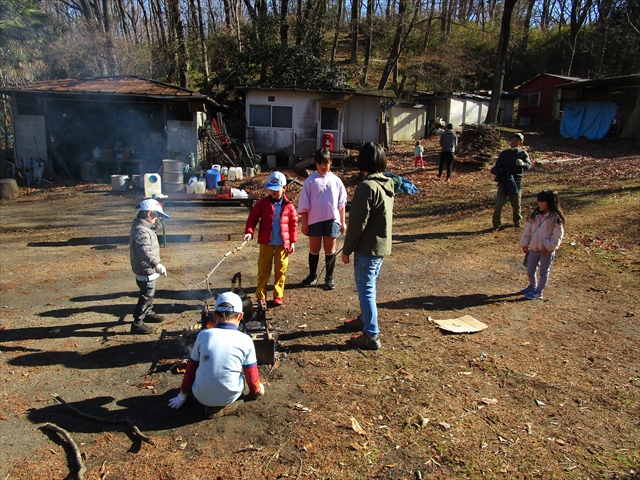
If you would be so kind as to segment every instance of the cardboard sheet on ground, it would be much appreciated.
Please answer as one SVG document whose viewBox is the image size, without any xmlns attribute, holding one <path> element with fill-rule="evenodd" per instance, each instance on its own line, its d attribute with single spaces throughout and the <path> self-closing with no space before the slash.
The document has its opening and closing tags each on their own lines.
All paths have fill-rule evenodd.
<svg viewBox="0 0 640 480">
<path fill-rule="evenodd" d="M 485 329 L 489 326 L 468 315 L 465 316 L 453 319 L 435 320 L 434 321 L 441 329 L 455 333 L 474 333 Z"/>
</svg>

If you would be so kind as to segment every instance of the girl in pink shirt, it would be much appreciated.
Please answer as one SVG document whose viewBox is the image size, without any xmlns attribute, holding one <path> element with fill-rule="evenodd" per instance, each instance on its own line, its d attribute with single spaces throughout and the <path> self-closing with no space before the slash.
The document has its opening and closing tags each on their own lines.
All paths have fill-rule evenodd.
<svg viewBox="0 0 640 480">
<path fill-rule="evenodd" d="M 529 285 L 520 291 L 529 300 L 542 300 L 544 290 L 548 281 L 551 265 L 555 257 L 555 253 L 562 241 L 564 234 L 564 217 L 559 205 L 558 192 L 551 190 L 542 190 L 537 197 L 537 207 L 527 220 L 525 228 L 521 238 L 520 245 L 523 251 L 527 256 L 527 273 Z M 536 270 L 538 274 L 538 281 L 536 282 Z"/>
<path fill-rule="evenodd" d="M 302 217 L 302 233 L 309 237 L 309 263 L 310 275 L 301 282 L 303 286 L 311 286 L 317 279 L 317 271 L 320 249 L 324 246 L 325 258 L 325 289 L 332 290 L 336 287 L 333 277 L 336 259 L 336 238 L 346 230 L 345 211 L 347 200 L 346 190 L 340 178 L 333 174 L 330 170 L 332 162 L 330 150 L 322 149 L 315 152 L 315 162 L 317 171 L 313 173 L 305 180 L 300 197 L 298 211 Z"/>
</svg>

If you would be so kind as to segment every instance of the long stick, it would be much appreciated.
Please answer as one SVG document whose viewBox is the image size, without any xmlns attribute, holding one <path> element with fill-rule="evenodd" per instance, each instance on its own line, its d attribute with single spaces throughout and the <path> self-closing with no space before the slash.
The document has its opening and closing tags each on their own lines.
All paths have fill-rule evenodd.
<svg viewBox="0 0 640 480">
<path fill-rule="evenodd" d="M 83 463 L 81 453 L 77 445 L 71 436 L 68 431 L 54 424 L 50 423 L 45 423 L 42 427 L 56 432 L 64 437 L 67 443 L 68 443 L 74 454 L 76 464 L 78 468 L 76 475 L 76 480 L 84 480 L 84 475 L 86 472 L 86 467 Z"/>
<path fill-rule="evenodd" d="M 194 288 L 201 284 L 206 282 L 207 289 L 212 296 L 212 293 L 210 289 L 209 278 L 226 258 L 240 250 L 249 242 L 244 240 L 241 245 L 236 247 L 232 250 L 226 253 L 218 263 L 209 273 L 204 280 L 194 285 Z"/>
<path fill-rule="evenodd" d="M 129 426 L 134 434 L 144 442 L 154 445 L 153 440 L 142 433 L 134 423 L 127 417 L 123 419 L 100 417 L 88 414 L 72 406 L 58 395 L 54 395 L 55 399 L 80 416 L 103 423 L 124 425 Z"/>
</svg>

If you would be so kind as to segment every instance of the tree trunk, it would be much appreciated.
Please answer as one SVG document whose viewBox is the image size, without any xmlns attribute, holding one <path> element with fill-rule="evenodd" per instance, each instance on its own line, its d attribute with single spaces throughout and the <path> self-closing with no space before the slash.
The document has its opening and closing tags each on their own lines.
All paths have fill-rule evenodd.
<svg viewBox="0 0 640 480">
<path fill-rule="evenodd" d="M 446 22 L 448 7 L 448 0 L 442 0 L 441 6 L 440 27 L 440 37 L 443 42 L 446 37 L 447 28 L 446 26 Z"/>
<path fill-rule="evenodd" d="M 302 0 L 297 0 L 296 15 L 296 29 L 295 27 L 296 36 L 295 45 L 301 45 L 304 32 L 303 15 L 303 4 Z"/>
<path fill-rule="evenodd" d="M 200 39 L 201 52 L 203 65 L 203 70 L 204 82 L 208 84 L 209 78 L 209 69 L 207 49 L 203 17 L 202 8 L 202 4 L 201 0 L 197 0 L 198 26 L 199 35 Z"/>
<path fill-rule="evenodd" d="M 333 68 L 335 61 L 339 39 L 339 34 L 342 17 L 342 11 L 345 0 L 337 0 L 338 4 L 337 17 L 336 22 L 334 39 L 332 48 L 331 57 L 331 65 Z"/>
<path fill-rule="evenodd" d="M 431 36 L 432 31 L 433 19 L 435 11 L 435 6 L 436 0 L 432 0 L 431 3 L 429 18 L 427 20 L 427 26 L 423 43 L 423 55 L 426 55 Z"/>
<path fill-rule="evenodd" d="M 281 0 L 280 11 L 280 39 L 281 45 L 286 46 L 288 45 L 288 33 L 289 29 L 288 20 L 288 0 Z M 337 26 L 336 29 L 337 32 Z"/>
<path fill-rule="evenodd" d="M 526 52 L 528 45 L 529 33 L 532 14 L 534 5 L 537 0 L 529 0 L 523 28 L 524 28 L 523 37 L 522 48 L 522 52 Z"/>
<path fill-rule="evenodd" d="M 182 19 L 179 0 L 168 0 L 168 7 L 172 25 L 175 29 L 175 36 L 178 48 L 177 58 L 177 62 L 179 81 L 179 85 L 185 89 L 188 85 L 188 81 L 189 59 L 183 21 Z"/>
<path fill-rule="evenodd" d="M 365 53 L 363 75 L 360 84 L 364 87 L 367 83 L 367 79 L 370 60 L 372 40 L 373 34 L 373 20 L 374 0 L 367 0 L 367 34 L 365 42 Z"/>
<path fill-rule="evenodd" d="M 359 36 L 359 22 L 360 0 L 352 0 L 351 21 L 351 32 L 352 36 L 351 55 L 351 63 L 357 63 L 358 40 Z"/>
<path fill-rule="evenodd" d="M 490 124 L 496 123 L 499 110 L 499 106 L 503 83 L 511 30 L 511 20 L 514 8 L 517 0 L 505 0 L 503 13 L 495 68 L 492 89 L 492 93 L 485 123 Z"/>
<path fill-rule="evenodd" d="M 408 26 L 406 33 L 404 31 L 405 25 L 404 26 L 408 0 L 399 0 L 397 24 L 394 40 L 390 54 L 383 70 L 379 84 L 378 89 L 383 90 L 387 84 L 389 78 L 394 68 L 397 68 L 397 64 L 407 39 L 413 28 L 420 10 L 421 0 L 417 0 L 414 9 L 414 14 L 411 21 Z"/>
</svg>

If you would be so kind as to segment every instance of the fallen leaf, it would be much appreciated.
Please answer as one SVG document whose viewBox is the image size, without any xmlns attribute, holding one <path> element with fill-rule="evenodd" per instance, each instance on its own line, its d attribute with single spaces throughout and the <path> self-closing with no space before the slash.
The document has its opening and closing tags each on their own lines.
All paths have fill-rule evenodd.
<svg viewBox="0 0 640 480">
<path fill-rule="evenodd" d="M 366 431 L 361 427 L 357 420 L 353 417 L 351 417 L 351 426 L 353 430 L 357 433 L 362 435 L 366 435 Z"/>
<path fill-rule="evenodd" d="M 487 405 L 494 405 L 498 404 L 498 400 L 494 398 L 483 398 L 482 397 L 481 402 Z"/>
<path fill-rule="evenodd" d="M 537 405 L 537 406 L 541 407 L 546 405 L 545 403 L 541 401 L 536 399 L 535 401 Z"/>
<path fill-rule="evenodd" d="M 447 430 L 451 428 L 451 427 L 448 423 L 444 422 L 441 422 L 440 421 L 439 426 L 443 428 L 443 430 Z"/>
</svg>

